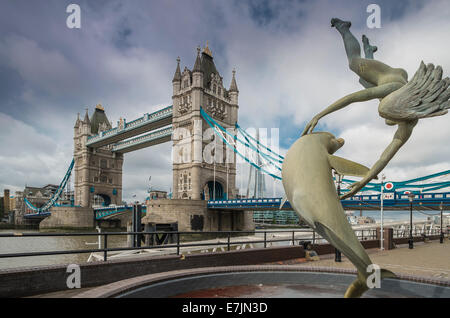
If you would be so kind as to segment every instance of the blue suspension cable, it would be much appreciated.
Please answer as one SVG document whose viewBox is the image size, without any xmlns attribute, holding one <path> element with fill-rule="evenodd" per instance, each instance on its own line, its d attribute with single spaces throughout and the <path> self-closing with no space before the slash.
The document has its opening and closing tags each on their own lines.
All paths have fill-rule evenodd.
<svg viewBox="0 0 450 318">
<path fill-rule="evenodd" d="M 260 153 L 264 156 L 259 150 L 252 145 L 242 141 L 234 135 L 229 132 L 219 124 L 211 117 L 201 108 L 202 114 L 205 120 L 207 119 L 208 121 L 213 123 L 216 126 L 222 131 L 233 138 L 233 139 L 238 141 L 245 146 L 257 152 L 258 153 Z M 275 164 L 272 160 L 265 158 L 268 162 L 277 168 L 277 170 L 281 171 L 281 168 Z M 220 135 L 223 140 L 223 136 L 219 133 Z"/>
<path fill-rule="evenodd" d="M 224 138 L 217 130 L 214 125 L 209 119 L 210 118 L 208 114 L 202 109 L 204 108 L 200 108 L 201 113 L 203 117 L 208 124 L 214 131 L 226 144 L 228 146 L 233 149 L 233 151 L 251 165 L 272 177 L 278 180 L 281 180 L 281 178 L 269 172 L 250 161 L 250 160 L 243 155 Z M 213 122 L 215 121 L 211 118 Z"/>
<path fill-rule="evenodd" d="M 236 127 L 243 135 L 248 137 L 253 140 L 259 145 L 280 158 L 284 160 L 284 157 L 271 150 L 271 149 L 266 146 L 262 144 L 257 140 L 249 134 L 238 125 L 238 123 L 235 124 Z M 281 162 L 282 164 L 282 161 Z"/>
<path fill-rule="evenodd" d="M 257 148 L 259 153 L 268 158 L 270 158 L 268 160 L 274 161 L 278 163 L 283 163 L 283 160 L 278 160 L 280 159 L 275 158 L 268 154 L 266 154 L 258 149 L 249 139 L 250 138 L 254 140 L 256 140 L 257 144 L 263 148 L 267 149 L 269 152 L 275 154 L 276 156 L 280 156 L 277 154 L 269 148 L 262 144 L 261 143 L 246 132 L 241 129 L 237 123 L 236 122 L 236 127 L 238 130 L 253 148 Z"/>
<path fill-rule="evenodd" d="M 271 164 L 277 168 L 277 170 L 281 171 L 281 168 L 275 163 L 271 160 L 269 160 L 274 158 L 267 156 L 271 159 L 267 159 L 266 157 L 267 155 L 263 153 L 258 149 L 257 152 L 259 154 Z M 248 144 L 253 146 L 249 140 L 246 136 L 243 136 L 246 140 L 248 143 Z M 251 149 L 253 148 L 250 148 L 246 143 L 246 147 Z"/>
<path fill-rule="evenodd" d="M 224 132 L 228 135 L 232 137 L 233 139 L 238 141 L 246 147 L 261 154 L 261 158 L 262 157 L 268 161 L 269 163 L 277 168 L 277 170 L 281 171 L 281 168 L 272 160 L 275 160 L 281 163 L 283 162 L 276 159 L 267 158 L 267 155 L 263 153 L 249 142 L 249 143 L 243 141 L 235 136 L 231 134 L 211 117 L 205 112 L 204 111 L 205 116 L 207 116 L 210 121 L 214 123 L 215 126 L 219 127 L 220 130 Z"/>
<path fill-rule="evenodd" d="M 26 204 L 30 209 L 39 213 L 43 212 L 47 210 L 51 207 L 54 206 L 57 201 L 58 201 L 61 194 L 65 187 L 73 169 L 74 163 L 74 159 L 72 159 L 72 161 L 66 173 L 59 186 L 53 195 L 42 207 L 39 208 L 35 207 L 26 197 L 24 200 Z"/>
</svg>

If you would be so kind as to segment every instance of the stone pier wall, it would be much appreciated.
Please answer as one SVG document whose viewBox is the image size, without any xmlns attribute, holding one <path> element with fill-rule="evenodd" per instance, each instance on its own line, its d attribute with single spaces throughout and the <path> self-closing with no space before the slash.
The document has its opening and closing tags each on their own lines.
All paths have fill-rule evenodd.
<svg viewBox="0 0 450 318">
<path fill-rule="evenodd" d="M 89 229 L 94 228 L 94 213 L 92 208 L 78 207 L 51 207 L 51 215 L 43 220 L 39 225 L 39 229 Z"/>
<path fill-rule="evenodd" d="M 142 220 L 142 224 L 153 223 L 165 224 L 174 223 L 178 223 L 178 230 L 183 232 L 186 231 L 228 231 L 232 230 L 245 231 L 252 231 L 255 227 L 253 221 L 253 217 L 252 212 L 240 211 L 223 211 L 207 209 L 207 201 L 201 200 L 166 199 L 150 200 L 147 206 L 147 214 Z"/>
</svg>

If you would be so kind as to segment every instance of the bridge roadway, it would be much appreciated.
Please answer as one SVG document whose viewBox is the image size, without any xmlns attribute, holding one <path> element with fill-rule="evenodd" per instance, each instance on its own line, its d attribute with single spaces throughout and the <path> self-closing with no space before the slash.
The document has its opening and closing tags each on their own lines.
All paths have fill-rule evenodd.
<svg viewBox="0 0 450 318">
<path fill-rule="evenodd" d="M 141 117 L 128 123 L 124 121 L 123 126 L 113 128 L 107 131 L 103 131 L 96 135 L 88 137 L 86 145 L 92 148 L 96 148 L 120 142 L 128 138 L 134 137 L 150 131 L 164 127 L 172 124 L 173 106 L 170 106 L 149 114 L 148 113 Z"/>
<path fill-rule="evenodd" d="M 208 209 L 214 210 L 243 211 L 260 211 L 279 210 L 283 198 L 256 198 L 254 199 L 209 200 L 207 204 Z M 428 193 L 416 195 L 412 203 L 413 210 L 432 210 L 439 211 L 442 204 L 442 209 L 446 211 L 450 210 L 450 192 L 446 193 Z M 380 210 L 381 202 L 381 194 L 368 194 L 366 195 L 357 195 L 341 201 L 344 210 Z M 383 199 L 383 206 L 384 210 L 409 210 L 410 206 L 408 195 L 402 194 L 392 193 L 394 199 Z M 132 210 L 132 206 L 124 205 L 119 206 L 115 206 L 96 208 L 94 210 L 96 220 L 110 217 L 116 214 Z M 42 212 L 44 213 L 26 214 L 25 218 L 30 219 L 35 218 L 42 219 L 50 215 L 50 212 Z M 280 210 L 292 210 L 291 204 L 287 201 Z M 143 204 L 143 213 L 146 212 L 146 206 Z M 190 202 L 186 200 L 187 205 Z"/>
<path fill-rule="evenodd" d="M 254 199 L 237 199 L 208 201 L 208 208 L 220 210 L 257 210 L 261 211 L 268 210 L 279 210 L 282 198 L 256 198 Z M 442 203 L 443 210 L 448 210 L 450 207 L 450 193 L 423 193 L 425 194 L 415 195 L 412 205 L 414 210 L 439 210 Z M 381 194 L 366 195 L 357 195 L 341 201 L 342 205 L 345 210 L 380 210 L 381 204 Z M 409 210 L 410 206 L 408 195 L 392 193 L 394 199 L 383 199 L 383 206 L 384 210 Z M 291 204 L 287 201 L 280 210 L 292 210 Z"/>
</svg>

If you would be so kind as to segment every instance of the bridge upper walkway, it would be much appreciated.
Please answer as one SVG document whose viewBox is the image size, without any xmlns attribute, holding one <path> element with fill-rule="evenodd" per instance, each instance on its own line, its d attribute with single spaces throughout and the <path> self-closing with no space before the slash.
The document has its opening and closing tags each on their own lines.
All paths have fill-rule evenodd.
<svg viewBox="0 0 450 318">
<path fill-rule="evenodd" d="M 156 131 L 151 132 L 147 134 L 123 141 L 117 143 L 112 146 L 112 151 L 119 153 L 125 153 L 133 151 L 162 143 L 169 142 L 171 138 L 173 130 L 172 125 L 167 127 Z"/>
<path fill-rule="evenodd" d="M 141 117 L 130 122 L 125 122 L 120 128 L 119 126 L 106 131 L 101 132 L 96 135 L 88 137 L 86 145 L 89 147 L 96 148 L 116 143 L 125 139 L 137 136 L 144 133 L 172 124 L 173 106 L 171 105 L 155 112 L 145 114 Z"/>
</svg>

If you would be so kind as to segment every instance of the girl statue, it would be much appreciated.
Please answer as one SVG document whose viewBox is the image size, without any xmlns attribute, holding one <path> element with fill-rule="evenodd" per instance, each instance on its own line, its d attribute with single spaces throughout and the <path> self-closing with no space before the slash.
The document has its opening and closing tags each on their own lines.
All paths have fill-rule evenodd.
<svg viewBox="0 0 450 318">
<path fill-rule="evenodd" d="M 425 65 L 422 61 L 418 70 L 409 82 L 407 72 L 400 68 L 393 68 L 379 61 L 373 59 L 373 54 L 378 48 L 369 44 L 369 40 L 363 34 L 362 41 L 364 46 L 365 58 L 361 58 L 361 51 L 359 43 L 350 31 L 351 22 L 333 18 L 330 25 L 336 28 L 342 36 L 350 68 L 354 72 L 360 77 L 360 82 L 365 88 L 340 99 L 315 116 L 305 127 L 302 136 L 313 131 L 319 120 L 323 117 L 353 103 L 376 99 L 380 100 L 378 110 L 381 117 L 385 119 L 387 125 L 397 125 L 398 127 L 392 141 L 384 151 L 379 159 L 372 167 L 363 179 L 350 185 L 350 191 L 341 197 L 346 198 L 355 194 L 380 173 L 397 152 L 409 138 L 419 119 L 436 116 L 445 115 L 450 107 L 450 91 L 449 87 L 450 81 L 448 77 L 442 79 L 442 67 L 431 64 Z"/>
</svg>

